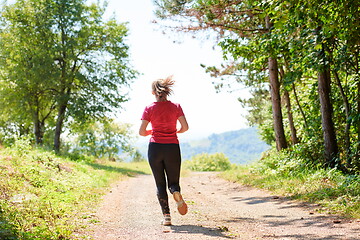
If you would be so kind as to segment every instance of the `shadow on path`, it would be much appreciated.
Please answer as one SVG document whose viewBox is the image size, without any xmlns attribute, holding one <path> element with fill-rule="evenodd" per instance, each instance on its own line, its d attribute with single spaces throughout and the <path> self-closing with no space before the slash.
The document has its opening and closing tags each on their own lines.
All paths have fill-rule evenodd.
<svg viewBox="0 0 360 240">
<path fill-rule="evenodd" d="M 320 216 L 289 219 L 284 216 L 278 215 L 262 215 L 266 219 L 262 223 L 266 225 L 270 228 L 283 227 L 298 226 L 300 233 L 291 234 L 271 235 L 263 235 L 264 238 L 279 239 L 295 239 L 330 240 L 359 240 L 360 237 L 344 236 L 344 234 L 338 234 L 330 233 L 326 234 L 327 230 L 336 228 L 336 229 L 340 230 L 347 227 L 341 223 L 337 224 L 332 223 L 332 217 L 328 217 Z M 258 222 L 258 220 L 251 218 L 240 217 L 236 217 L 226 221 L 226 222 L 233 223 Z M 306 233 L 308 227 L 313 227 L 318 229 L 318 231 L 324 231 L 324 235 L 320 236 L 317 234 L 310 233 Z M 355 234 L 360 233 L 359 228 L 353 229 L 348 231 Z M 346 221 L 343 222 L 346 223 Z"/>
<path fill-rule="evenodd" d="M 173 225 L 169 227 L 172 229 L 173 233 L 192 234 L 204 235 L 209 236 L 227 239 L 232 239 L 232 237 L 226 236 L 223 231 L 219 228 L 210 228 L 201 226 L 191 225 Z"/>
<path fill-rule="evenodd" d="M 250 217 L 236 216 L 225 221 L 231 223 L 258 222 L 270 229 L 278 229 L 279 234 L 269 235 L 264 235 L 263 238 L 280 239 L 301 239 L 324 240 L 360 240 L 360 227 L 349 227 L 348 223 L 354 221 L 337 215 L 314 215 L 318 206 L 307 202 L 293 200 L 290 198 L 280 196 L 265 196 L 245 197 L 237 196 L 230 199 L 236 202 L 241 202 L 248 206 L 256 208 L 260 205 L 268 206 L 269 202 L 274 205 L 282 212 L 267 213 L 259 214 L 258 216 Z M 300 209 L 304 211 L 303 214 L 299 214 L 290 216 L 286 213 L 293 209 Z M 281 233 L 282 229 L 289 229 L 289 227 L 295 227 L 297 232 L 292 233 Z M 359 237 L 354 237 L 358 234 Z"/>
<path fill-rule="evenodd" d="M 344 236 L 336 235 L 332 235 L 324 237 L 320 237 L 313 234 L 290 234 L 288 235 L 266 235 L 262 236 L 265 238 L 278 239 L 297 239 L 302 240 L 306 239 L 317 240 L 355 240 L 359 240 L 359 238 L 352 237 L 348 237 L 344 238 Z"/>
<path fill-rule="evenodd" d="M 87 163 L 86 164 L 90 166 L 94 169 L 103 170 L 109 172 L 116 172 L 121 173 L 127 176 L 132 177 L 133 177 L 139 174 L 148 175 L 147 173 L 143 171 L 135 170 L 127 168 L 116 167 L 112 166 L 108 166 L 97 163 L 93 163 L 89 162 Z"/>
</svg>

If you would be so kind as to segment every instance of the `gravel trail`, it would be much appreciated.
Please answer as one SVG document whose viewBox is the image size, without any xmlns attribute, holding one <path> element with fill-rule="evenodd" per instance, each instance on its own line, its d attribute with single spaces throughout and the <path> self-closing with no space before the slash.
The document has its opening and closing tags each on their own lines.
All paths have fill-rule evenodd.
<svg viewBox="0 0 360 240">
<path fill-rule="evenodd" d="M 315 207 L 308 204 L 290 200 L 286 198 L 275 196 L 268 192 L 244 186 L 218 178 L 215 173 L 192 173 L 188 176 L 181 178 L 182 193 L 189 207 L 188 215 L 182 216 L 177 213 L 174 200 L 170 198 L 170 206 L 173 226 L 164 226 L 160 224 L 162 217 L 161 211 L 156 197 L 154 181 L 152 175 L 141 175 L 124 181 L 118 182 L 104 198 L 101 206 L 97 209 L 96 216 L 99 222 L 91 226 L 93 240 L 155 240 L 179 239 L 183 240 L 232 239 L 263 239 L 267 240 L 274 239 L 288 240 L 299 239 L 360 240 L 360 220 L 347 220 L 334 216 L 330 216 L 316 212 Z"/>
</svg>

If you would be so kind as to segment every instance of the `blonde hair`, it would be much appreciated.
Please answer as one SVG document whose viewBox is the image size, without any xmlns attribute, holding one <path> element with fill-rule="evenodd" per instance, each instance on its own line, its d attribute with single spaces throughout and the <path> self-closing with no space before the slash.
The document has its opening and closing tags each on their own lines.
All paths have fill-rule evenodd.
<svg viewBox="0 0 360 240">
<path fill-rule="evenodd" d="M 160 79 L 156 80 L 152 83 L 152 90 L 155 94 L 157 97 L 162 98 L 169 96 L 173 91 L 171 88 L 174 84 L 175 82 L 176 81 L 172 80 L 173 76 L 168 76 L 168 77 L 164 79 Z"/>
</svg>

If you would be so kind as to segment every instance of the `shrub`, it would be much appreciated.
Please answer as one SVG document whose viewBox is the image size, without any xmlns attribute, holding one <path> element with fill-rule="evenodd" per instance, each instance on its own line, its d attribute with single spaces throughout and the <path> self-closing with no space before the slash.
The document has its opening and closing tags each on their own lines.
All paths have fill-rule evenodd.
<svg viewBox="0 0 360 240">
<path fill-rule="evenodd" d="M 229 157 L 226 157 L 224 153 L 219 153 L 211 154 L 203 153 L 194 156 L 189 160 L 184 162 L 184 167 L 193 171 L 222 171 L 227 170 L 231 168 L 231 164 L 228 158 Z"/>
</svg>

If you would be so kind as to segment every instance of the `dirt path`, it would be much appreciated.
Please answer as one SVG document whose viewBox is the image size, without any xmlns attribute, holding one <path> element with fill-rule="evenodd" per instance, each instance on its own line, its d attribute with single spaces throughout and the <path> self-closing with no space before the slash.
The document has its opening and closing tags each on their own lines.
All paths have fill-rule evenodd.
<svg viewBox="0 0 360 240">
<path fill-rule="evenodd" d="M 360 221 L 350 221 L 320 214 L 316 212 L 308 205 L 274 196 L 264 191 L 242 186 L 238 184 L 226 181 L 216 177 L 215 173 L 193 173 L 189 176 L 181 179 L 183 195 L 189 206 L 189 213 L 183 217 L 176 212 L 175 202 L 171 198 L 170 203 L 173 226 L 160 226 L 162 215 L 156 198 L 154 181 L 151 175 L 142 175 L 117 184 L 105 198 L 96 215 L 100 222 L 92 226 L 93 238 L 97 240 L 134 240 L 191 239 L 197 240 L 214 239 L 305 239 L 346 239 L 351 240 L 360 239 Z"/>
</svg>

